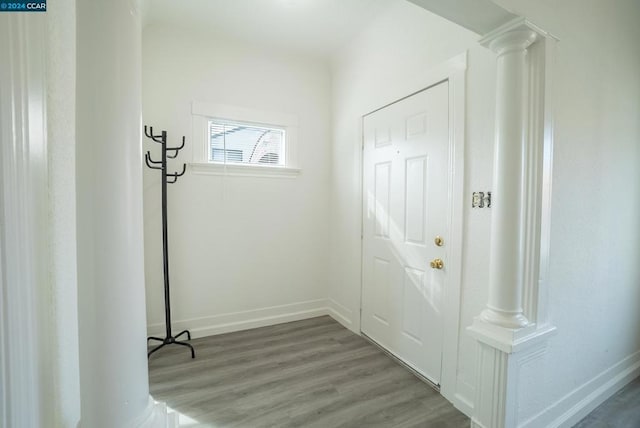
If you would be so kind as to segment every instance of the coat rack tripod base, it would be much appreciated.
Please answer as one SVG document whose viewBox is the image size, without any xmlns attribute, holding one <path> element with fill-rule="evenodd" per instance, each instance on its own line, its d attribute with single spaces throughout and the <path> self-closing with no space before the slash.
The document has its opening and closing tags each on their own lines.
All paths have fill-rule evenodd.
<svg viewBox="0 0 640 428">
<path fill-rule="evenodd" d="M 185 330 L 180 333 L 174 337 L 169 336 L 164 338 L 155 337 L 151 336 L 147 338 L 147 343 L 151 340 L 162 342 L 162 343 L 154 348 L 147 353 L 149 358 L 153 353 L 167 345 L 175 344 L 184 346 L 189 348 L 191 352 L 191 357 L 195 359 L 195 352 L 193 346 L 185 342 L 180 341 L 176 340 L 181 336 L 185 334 L 187 335 L 187 340 L 191 340 L 191 333 L 187 330 Z"/>
<path fill-rule="evenodd" d="M 162 155 L 161 160 L 156 161 L 152 159 L 151 153 L 148 150 L 145 156 L 145 164 L 151 169 L 161 170 L 162 176 L 162 218 L 163 252 L 164 284 L 165 316 L 166 334 L 165 338 L 151 336 L 147 338 L 147 345 L 151 340 L 161 342 L 158 346 L 148 351 L 148 358 L 155 352 L 168 345 L 179 345 L 190 348 L 191 353 L 191 357 L 195 359 L 195 352 L 193 346 L 187 343 L 176 339 L 186 334 L 187 340 L 191 340 L 191 333 L 186 329 L 174 337 L 172 334 L 171 324 L 169 270 L 168 236 L 167 217 L 167 184 L 172 184 L 177 182 L 178 178 L 185 174 L 187 164 L 183 164 L 182 172 L 178 173 L 167 173 L 167 158 L 173 159 L 177 157 L 178 153 L 185 145 L 185 137 L 182 138 L 182 144 L 177 147 L 167 147 L 167 131 L 162 131 L 161 135 L 154 135 L 152 127 L 145 126 L 144 129 L 145 136 L 155 142 L 162 145 Z"/>
</svg>

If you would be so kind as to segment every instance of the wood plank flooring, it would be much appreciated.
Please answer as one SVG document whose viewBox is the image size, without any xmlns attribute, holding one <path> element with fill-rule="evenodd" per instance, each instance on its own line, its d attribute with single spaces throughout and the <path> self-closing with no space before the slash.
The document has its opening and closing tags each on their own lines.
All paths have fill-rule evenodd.
<svg viewBox="0 0 640 428">
<path fill-rule="evenodd" d="M 344 328 L 328 316 L 301 321 L 192 340 L 197 358 L 192 360 L 187 348 L 173 345 L 163 348 L 152 356 L 149 362 L 150 391 L 153 396 L 196 421 L 200 427 L 316 427 L 321 428 L 344 427 L 407 427 L 460 428 L 469 426 L 469 419 L 439 394 L 367 341 Z"/>
<path fill-rule="evenodd" d="M 574 428 L 636 428 L 640 427 L 640 378 L 637 378 L 614 395 L 597 408 L 575 426 Z"/>
</svg>

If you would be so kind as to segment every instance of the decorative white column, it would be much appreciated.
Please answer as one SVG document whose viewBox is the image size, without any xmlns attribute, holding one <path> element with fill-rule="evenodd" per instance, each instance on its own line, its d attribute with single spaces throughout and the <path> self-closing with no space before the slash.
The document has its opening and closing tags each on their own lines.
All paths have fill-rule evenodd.
<svg viewBox="0 0 640 428">
<path fill-rule="evenodd" d="M 510 328 L 520 328 L 529 324 L 522 311 L 523 267 L 523 225 L 525 153 L 526 134 L 524 115 L 526 90 L 525 81 L 527 48 L 536 40 L 536 33 L 527 28 L 505 32 L 498 35 L 489 42 L 490 49 L 497 53 L 496 132 L 494 155 L 493 193 L 489 279 L 489 301 L 481 316 L 486 322 Z"/>
<path fill-rule="evenodd" d="M 76 151 L 78 284 L 81 414 L 80 426 L 89 428 L 170 427 L 165 406 L 154 403 L 149 394 L 146 349 L 146 321 L 143 260 L 142 156 L 141 137 L 141 29 L 139 3 L 135 0 L 113 0 L 107 1 L 77 0 L 77 147 Z"/>
<path fill-rule="evenodd" d="M 531 45 L 550 36 L 523 18 L 517 18 L 485 36 L 480 43 L 497 53 L 496 117 L 489 277 L 489 294 L 487 306 L 467 330 L 478 340 L 476 391 L 471 426 L 481 428 L 509 428 L 518 426 L 517 402 L 518 398 L 517 385 L 519 369 L 531 361 L 541 357 L 545 354 L 546 338 L 555 328 L 539 321 L 529 322 L 523 311 L 523 292 L 526 285 L 529 296 L 537 296 L 540 256 L 540 230 L 541 212 L 536 209 L 542 196 L 542 184 L 538 181 L 547 165 L 541 163 L 538 154 L 543 143 L 536 137 L 543 134 L 545 115 L 541 111 L 545 96 L 545 76 L 544 48 L 537 51 L 536 61 L 531 61 Z M 551 141 L 544 141 L 545 147 Z"/>
</svg>

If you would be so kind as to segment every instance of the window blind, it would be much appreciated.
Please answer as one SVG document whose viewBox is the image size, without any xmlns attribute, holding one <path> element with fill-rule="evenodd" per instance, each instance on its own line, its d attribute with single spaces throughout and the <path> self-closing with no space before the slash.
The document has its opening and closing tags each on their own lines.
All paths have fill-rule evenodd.
<svg viewBox="0 0 640 428">
<path fill-rule="evenodd" d="M 285 166 L 285 130 L 280 128 L 263 126 L 223 120 L 209 120 L 208 126 L 209 134 L 209 162 L 261 165 L 266 166 Z"/>
</svg>

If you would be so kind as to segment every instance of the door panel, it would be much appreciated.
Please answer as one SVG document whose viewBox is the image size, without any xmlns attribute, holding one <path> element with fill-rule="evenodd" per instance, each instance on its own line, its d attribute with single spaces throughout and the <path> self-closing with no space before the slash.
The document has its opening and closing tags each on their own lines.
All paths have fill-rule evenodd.
<svg viewBox="0 0 640 428">
<path fill-rule="evenodd" d="M 375 173 L 374 192 L 375 208 L 374 212 L 376 229 L 375 232 L 376 236 L 383 238 L 389 238 L 389 225 L 391 174 L 391 163 L 389 162 L 375 164 Z"/>
<path fill-rule="evenodd" d="M 405 236 L 406 234 L 405 242 L 423 246 L 425 245 L 426 208 L 427 170 L 428 156 L 419 156 L 421 157 L 406 159 L 406 178 L 405 187 L 406 191 L 405 204 Z"/>
<path fill-rule="evenodd" d="M 419 345 L 423 345 L 422 332 L 422 320 L 420 316 L 423 306 L 424 278 L 425 272 L 421 270 L 407 267 L 404 268 L 403 295 L 403 307 L 405 309 L 402 315 L 402 333 L 414 341 Z"/>
<path fill-rule="evenodd" d="M 448 234 L 446 218 L 448 179 L 448 153 L 449 131 L 448 104 L 448 83 L 444 82 L 390 105 L 366 116 L 363 123 L 364 147 L 363 172 L 363 254 L 362 331 L 437 385 L 440 381 L 442 350 L 442 286 L 446 272 L 445 249 L 434 244 L 435 235 L 442 236 L 446 241 Z M 430 268 L 430 261 L 436 258 L 444 259 L 444 269 Z"/>
<path fill-rule="evenodd" d="M 374 261 L 373 273 L 374 301 L 373 315 L 377 321 L 381 323 L 385 326 L 389 326 L 389 309 L 388 300 L 390 289 L 390 262 L 376 257 Z"/>
</svg>

